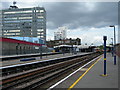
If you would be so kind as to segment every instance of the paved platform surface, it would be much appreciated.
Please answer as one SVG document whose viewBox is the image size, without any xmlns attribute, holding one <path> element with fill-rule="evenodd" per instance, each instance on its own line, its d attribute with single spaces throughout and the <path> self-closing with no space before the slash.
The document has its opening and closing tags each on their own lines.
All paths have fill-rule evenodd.
<svg viewBox="0 0 120 90">
<path fill-rule="evenodd" d="M 107 74 L 109 75 L 104 77 L 99 75 L 103 74 L 103 58 L 96 64 L 94 66 L 80 81 L 72 88 L 118 88 L 118 61 L 116 66 L 115 64 L 114 66 L 113 61 L 113 57 L 111 57 L 111 54 L 107 54 Z"/>
<path fill-rule="evenodd" d="M 59 84 L 54 87 L 53 90 L 56 88 L 69 88 L 73 85 L 74 86 L 70 89 L 80 88 L 82 89 L 85 88 L 118 88 L 118 57 L 117 60 L 117 65 L 114 65 L 113 62 L 113 58 L 111 54 L 109 52 L 107 55 L 107 72 L 108 76 L 105 77 L 101 76 L 103 73 L 103 67 L 104 69 L 103 64 L 104 66 L 103 54 L 102 57 L 96 64 L 93 65 L 92 63 L 93 67 L 84 75 L 83 74 L 85 73 L 91 65 L 90 66 L 86 68 L 86 67 L 80 70 L 65 80 L 64 80 Z M 79 81 L 75 84 L 75 83 L 77 80 L 78 80 Z M 79 80 L 77 79 L 81 78 L 79 77 L 83 77 Z M 84 73 L 83 72 L 84 70 Z"/>
<path fill-rule="evenodd" d="M 79 53 L 75 54 L 68 53 L 64 54 L 60 54 L 52 55 L 42 56 L 42 58 L 41 60 L 39 56 L 39 58 L 35 60 L 25 61 L 20 61 L 20 59 L 10 60 L 8 60 L 0 62 L 1 65 L 3 66 L 7 66 L 19 64 L 27 63 L 39 61 L 47 60 L 57 58 L 65 57 L 74 55 L 78 55 L 89 54 L 87 53 Z M 32 58 L 31 56 L 30 58 Z M 29 57 L 28 56 L 28 58 L 29 58 Z M 23 57 L 23 59 L 24 59 L 24 58 Z"/>
</svg>

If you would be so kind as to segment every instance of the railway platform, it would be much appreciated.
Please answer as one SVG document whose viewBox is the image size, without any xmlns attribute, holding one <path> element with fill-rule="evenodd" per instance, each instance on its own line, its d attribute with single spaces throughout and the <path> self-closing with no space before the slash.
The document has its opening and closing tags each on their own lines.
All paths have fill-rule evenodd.
<svg viewBox="0 0 120 90">
<path fill-rule="evenodd" d="M 89 54 L 87 53 L 79 53 L 75 54 L 68 53 L 64 54 L 60 54 L 50 55 L 42 56 L 42 59 L 39 58 L 41 57 L 28 57 L 31 58 L 36 58 L 36 60 L 20 61 L 22 59 L 27 59 L 25 58 L 18 59 L 10 60 L 5 60 L 0 63 L 2 66 L 2 67 L 14 65 L 22 64 L 34 62 L 48 60 L 57 58 L 68 57 L 74 55 L 80 55 Z M 90 53 L 91 53 L 91 52 L 90 51 Z"/>
<path fill-rule="evenodd" d="M 107 88 L 105 89 L 108 90 L 109 87 L 109 90 L 118 90 L 118 59 L 120 59 L 120 58 L 117 57 L 117 65 L 114 65 L 113 58 L 111 54 L 109 53 L 107 53 L 107 76 L 102 76 L 102 75 L 104 72 L 104 64 L 103 55 L 96 61 L 90 65 L 88 66 L 90 67 L 84 67 L 78 70 L 77 71 L 77 72 L 72 74 L 56 83 L 57 84 L 52 85 L 48 90 L 52 89 L 54 90 L 56 88 L 68 88 L 68 90 L 70 90 L 78 88 L 81 90 L 84 89 L 82 90 L 86 89 L 85 90 L 89 88 L 94 88 L 92 89 L 99 88 L 101 90 L 101 89 L 103 90 L 103 88 Z"/>
</svg>

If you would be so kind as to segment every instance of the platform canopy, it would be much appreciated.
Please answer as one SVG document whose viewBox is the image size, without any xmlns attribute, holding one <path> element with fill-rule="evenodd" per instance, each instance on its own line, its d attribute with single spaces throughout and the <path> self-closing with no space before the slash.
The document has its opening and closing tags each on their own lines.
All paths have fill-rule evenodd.
<svg viewBox="0 0 120 90">
<path fill-rule="evenodd" d="M 87 45 L 78 45 L 77 48 L 89 48 L 89 46 Z"/>
<path fill-rule="evenodd" d="M 59 46 L 54 46 L 54 48 L 63 47 L 73 47 L 70 45 L 57 45 Z"/>
</svg>

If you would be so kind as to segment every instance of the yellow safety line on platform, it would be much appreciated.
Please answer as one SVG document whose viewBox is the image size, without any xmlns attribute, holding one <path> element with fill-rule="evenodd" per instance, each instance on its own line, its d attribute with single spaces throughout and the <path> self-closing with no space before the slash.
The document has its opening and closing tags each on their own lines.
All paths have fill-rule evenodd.
<svg viewBox="0 0 120 90">
<path fill-rule="evenodd" d="M 82 79 L 93 66 L 103 57 L 101 56 L 97 61 L 88 68 L 86 72 L 75 81 L 68 89 L 68 90 L 72 90 L 70 89 L 72 88 Z"/>
<path fill-rule="evenodd" d="M 106 58 L 103 59 L 106 60 Z"/>
</svg>

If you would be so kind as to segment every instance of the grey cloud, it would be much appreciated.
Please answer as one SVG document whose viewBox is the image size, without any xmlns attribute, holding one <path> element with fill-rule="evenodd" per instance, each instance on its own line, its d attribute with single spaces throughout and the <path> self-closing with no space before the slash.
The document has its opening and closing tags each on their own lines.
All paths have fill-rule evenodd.
<svg viewBox="0 0 120 90">
<path fill-rule="evenodd" d="M 64 26 L 65 25 L 69 26 L 70 29 L 75 29 L 80 27 L 91 28 L 89 27 L 94 27 L 98 28 L 105 27 L 109 25 L 118 25 L 118 3 L 116 2 L 105 2 L 87 3 L 87 4 L 83 2 L 47 2 L 42 4 L 45 8 L 47 13 L 47 29 L 54 29 L 60 26 Z M 25 2 L 16 2 L 18 3 L 20 8 L 25 7 L 23 6 L 26 5 L 29 7 L 30 7 L 35 5 L 35 1 L 32 6 L 32 3 L 31 5 L 27 4 L 22 4 Z M 8 7 L 13 3 L 11 2 L 2 2 L 3 8 Z M 36 5 L 39 4 L 41 5 L 41 2 L 36 2 Z M 20 6 L 21 3 L 21 7 Z"/>
<path fill-rule="evenodd" d="M 2 5 L 1 9 L 9 8 L 10 4 L 11 5 L 13 4 L 10 2 L 1 2 L 1 7 Z"/>
<path fill-rule="evenodd" d="M 56 27 L 64 25 L 68 25 L 70 26 L 69 28 L 73 29 L 81 27 L 95 27 L 99 28 L 101 27 L 105 27 L 112 24 L 115 25 L 119 24 L 118 23 L 118 3 L 105 2 L 101 3 L 102 2 L 95 3 L 95 7 L 94 5 L 93 10 L 89 11 L 89 6 L 88 9 L 85 5 L 85 3 L 83 3 L 79 2 L 81 3 L 76 2 L 78 3 L 69 2 L 66 2 L 62 3 L 55 3 L 55 6 L 53 3 L 51 7 L 48 7 L 46 6 L 47 16 L 47 20 L 48 22 L 52 22 L 54 23 L 54 27 L 51 28 L 56 28 Z M 47 9 L 48 8 L 53 8 L 49 10 L 47 10 Z M 49 25 L 48 23 L 48 27 L 49 29 Z M 89 5 L 92 4 L 91 2 Z"/>
</svg>

